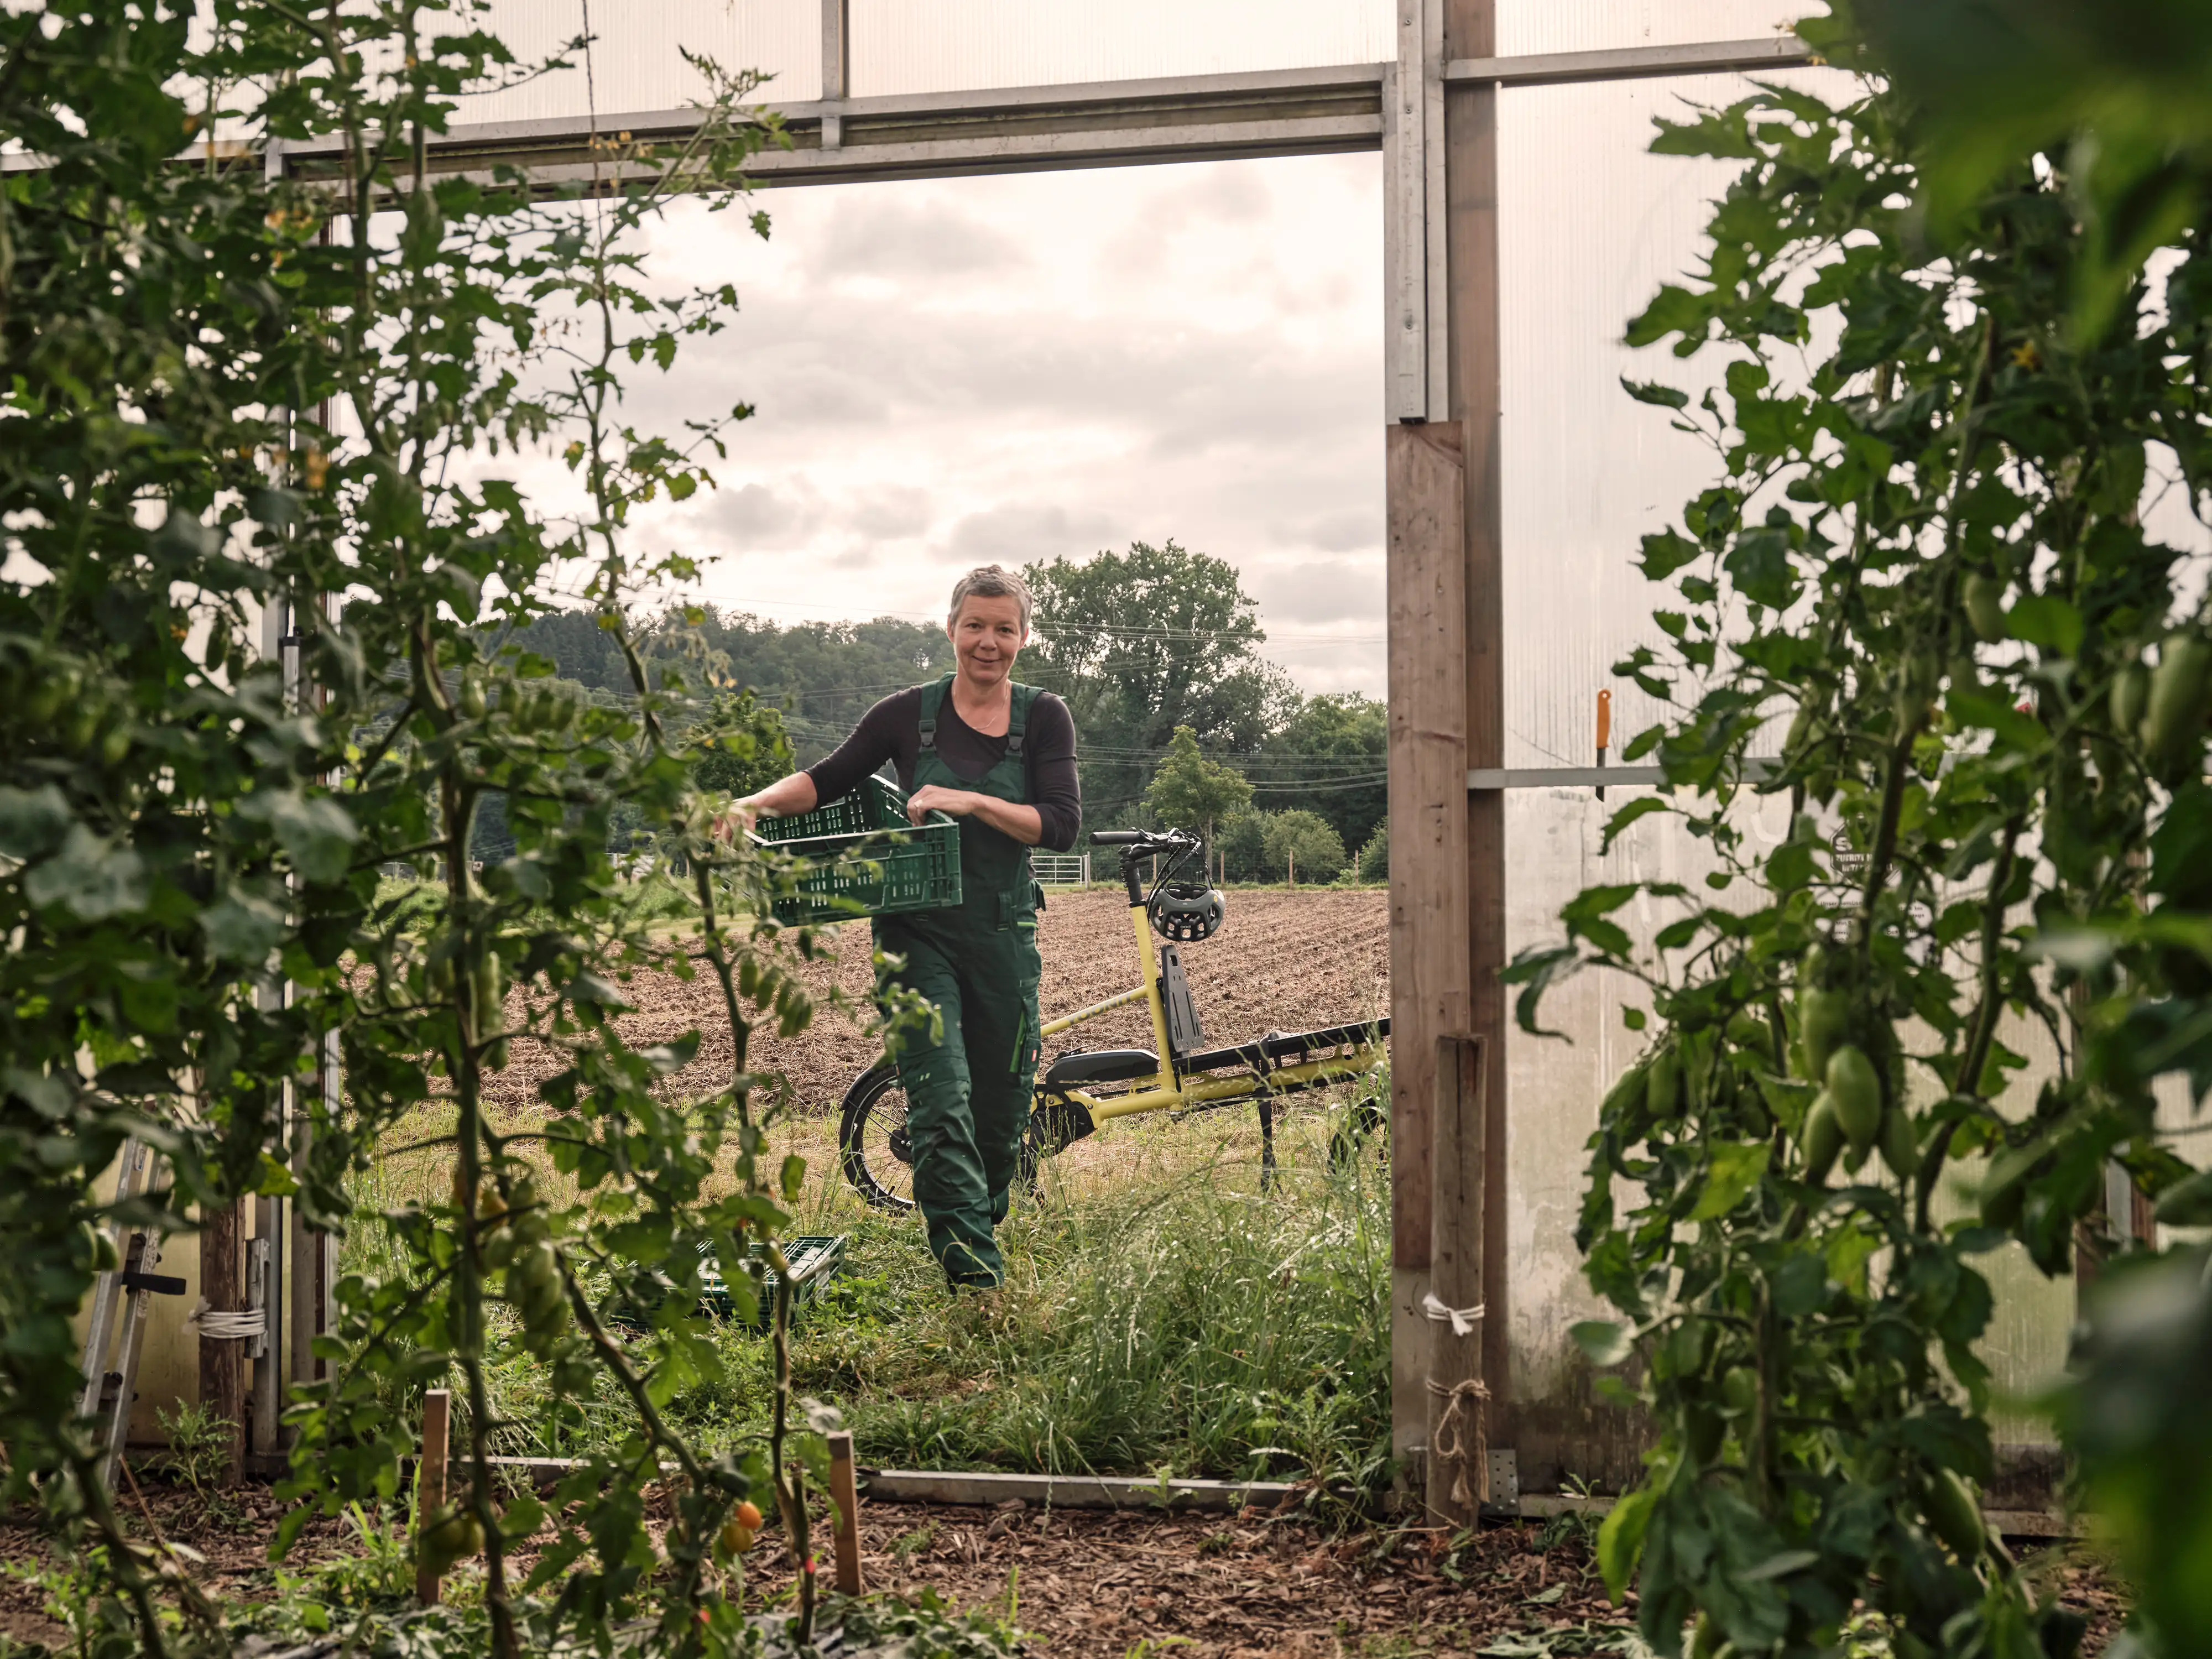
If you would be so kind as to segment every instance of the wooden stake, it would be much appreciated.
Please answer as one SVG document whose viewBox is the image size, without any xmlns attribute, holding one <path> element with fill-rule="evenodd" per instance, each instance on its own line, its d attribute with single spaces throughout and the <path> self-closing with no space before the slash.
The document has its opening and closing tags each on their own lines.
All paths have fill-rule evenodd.
<svg viewBox="0 0 2212 1659">
<path fill-rule="evenodd" d="M 853 1436 L 848 1431 L 838 1431 L 826 1435 L 831 1462 L 830 1494 L 837 1515 L 835 1533 L 836 1588 L 840 1594 L 854 1597 L 863 1593 L 858 1520 L 859 1502 L 854 1471 Z"/>
<path fill-rule="evenodd" d="M 226 1489 L 237 1486 L 242 1476 L 247 1406 L 246 1380 L 246 1342 L 234 1338 L 210 1339 L 203 1334 L 198 1347 L 200 1404 L 228 1426 L 226 1458 L 218 1484 Z M 243 1266 L 246 1224 L 244 1198 L 209 1212 L 204 1218 L 199 1239 L 201 1292 L 210 1311 L 236 1314 L 246 1311 Z"/>
<path fill-rule="evenodd" d="M 1431 1295 L 1425 1307 L 1430 1336 L 1427 1394 L 1427 1503 L 1432 1523 L 1455 1528 L 1473 1526 L 1487 1492 L 1488 1394 L 1484 1374 L 1484 1271 L 1486 1044 L 1482 1037 L 1444 1036 L 1437 1041 L 1433 1133 L 1434 1199 L 1431 1258 Z"/>
<path fill-rule="evenodd" d="M 1467 621 L 1462 459 L 1458 423 L 1434 422 L 1386 427 L 1389 711 L 1391 1099 L 1393 1444 L 1409 1461 L 1425 1442 L 1429 1336 L 1419 1304 L 1430 1287 L 1432 1121 L 1438 1038 L 1469 1029 L 1468 881 L 1465 659 Z"/>
<path fill-rule="evenodd" d="M 418 1474 L 417 1511 L 416 1528 L 418 1557 L 416 1596 L 425 1606 L 436 1605 L 441 1600 L 441 1577 L 421 1559 L 420 1546 L 426 1522 L 445 1504 L 449 1437 L 450 1392 L 441 1389 L 427 1391 L 424 1397 L 422 1440 Z"/>
<path fill-rule="evenodd" d="M 1498 201 L 1498 86 L 1490 82 L 1455 84 L 1444 92 L 1445 228 L 1449 276 L 1450 413 L 1465 432 L 1464 599 L 1467 616 L 1464 652 L 1466 765 L 1471 769 L 1502 768 L 1505 764 L 1501 315 Z M 1462 1030 L 1485 1038 L 1486 1140 L 1494 1152 L 1485 1182 L 1486 1283 L 1483 1374 L 1494 1390 L 1491 1425 L 1503 1445 L 1514 1443 L 1509 1392 L 1506 1164 L 1508 998 L 1499 975 L 1508 960 L 1505 893 L 1507 856 L 1504 790 L 1468 791 L 1465 833 L 1468 1019 Z M 1447 60 L 1496 55 L 1499 0 L 1443 0 L 1443 52 Z"/>
</svg>

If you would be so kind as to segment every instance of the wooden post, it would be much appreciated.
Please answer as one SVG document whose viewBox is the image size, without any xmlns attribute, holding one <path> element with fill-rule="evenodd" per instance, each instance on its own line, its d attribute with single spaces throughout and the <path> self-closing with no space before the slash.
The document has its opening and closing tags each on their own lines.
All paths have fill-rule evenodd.
<svg viewBox="0 0 2212 1659">
<path fill-rule="evenodd" d="M 226 1462 L 218 1483 L 224 1488 L 237 1486 L 242 1476 L 246 1411 L 245 1343 L 234 1337 L 211 1338 L 203 1334 L 198 1343 L 199 1401 L 204 1407 L 228 1425 Z M 241 1314 L 246 1308 L 243 1266 L 246 1218 L 243 1198 L 204 1215 L 199 1238 L 200 1287 L 209 1312 Z"/>
<path fill-rule="evenodd" d="M 830 1496 L 837 1515 L 835 1533 L 836 1588 L 840 1594 L 854 1597 L 863 1593 L 858 1516 L 859 1501 L 855 1479 L 853 1437 L 849 1431 L 836 1431 L 825 1436 L 831 1460 Z"/>
<path fill-rule="evenodd" d="M 427 1390 L 424 1397 L 422 1437 L 419 1463 L 416 1532 L 418 1547 L 427 1522 L 445 1505 L 450 1427 L 450 1395 L 447 1389 Z M 422 1560 L 418 1552 L 416 1596 L 426 1606 L 438 1604 L 441 1595 L 440 1576 Z"/>
<path fill-rule="evenodd" d="M 1432 1213 L 1431 1164 L 1437 1039 L 1468 1030 L 1468 1005 L 1465 586 L 1463 482 L 1459 427 L 1452 422 L 1399 423 L 1385 428 L 1388 489 L 1389 789 L 1392 833 L 1389 920 L 1392 1036 L 1393 1448 L 1408 1459 L 1425 1443 L 1429 1340 L 1420 1304 L 1428 1291 Z"/>
<path fill-rule="evenodd" d="M 1499 91 L 1494 82 L 1448 88 L 1443 107 L 1450 352 L 1449 409 L 1465 433 L 1464 562 L 1467 616 L 1463 686 L 1468 767 L 1496 769 L 1504 764 L 1502 487 L 1498 107 Z M 1467 793 L 1468 1032 L 1484 1041 L 1486 1167 L 1485 1193 L 1483 1374 L 1493 1392 L 1492 1426 L 1510 1444 L 1506 1260 L 1508 1118 L 1505 993 L 1498 976 L 1506 961 L 1504 792 L 1487 789 Z M 1444 0 L 1444 54 L 1448 59 L 1489 58 L 1497 52 L 1496 0 Z"/>
<path fill-rule="evenodd" d="M 1486 1043 L 1481 1037 L 1443 1036 L 1437 1043 L 1433 1161 L 1434 1187 L 1430 1300 L 1425 1308 L 1431 1340 L 1427 1383 L 1427 1504 L 1432 1524 L 1456 1528 L 1473 1526 L 1488 1494 L 1486 1391 L 1483 1371 Z"/>
</svg>

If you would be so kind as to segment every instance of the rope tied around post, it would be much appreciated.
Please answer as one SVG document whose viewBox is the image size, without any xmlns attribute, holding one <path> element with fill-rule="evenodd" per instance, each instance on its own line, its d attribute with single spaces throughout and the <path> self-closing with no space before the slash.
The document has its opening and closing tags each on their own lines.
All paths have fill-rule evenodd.
<svg viewBox="0 0 2212 1659">
<path fill-rule="evenodd" d="M 1425 1382 L 1429 1394 L 1447 1402 L 1433 1432 L 1429 1451 L 1431 1458 L 1452 1465 L 1455 1473 L 1450 1494 L 1453 1503 L 1465 1507 L 1477 1502 L 1467 1479 L 1470 1455 L 1466 1419 L 1472 1418 L 1472 1460 L 1482 1496 L 1488 1496 L 1486 1403 L 1492 1395 L 1484 1380 L 1466 1377 L 1447 1388 L 1431 1377 Z M 1463 1339 L 1473 1335 L 1485 1315 L 1485 1304 L 1462 1309 L 1449 1308 L 1431 1291 L 1424 1296 L 1420 1311 L 1432 1322 L 1450 1324 L 1455 1335 Z"/>
<path fill-rule="evenodd" d="M 204 1297 L 188 1317 L 187 1323 L 203 1340 L 252 1340 L 266 1335 L 267 1328 L 265 1310 L 228 1311 L 213 1310 Z"/>
</svg>

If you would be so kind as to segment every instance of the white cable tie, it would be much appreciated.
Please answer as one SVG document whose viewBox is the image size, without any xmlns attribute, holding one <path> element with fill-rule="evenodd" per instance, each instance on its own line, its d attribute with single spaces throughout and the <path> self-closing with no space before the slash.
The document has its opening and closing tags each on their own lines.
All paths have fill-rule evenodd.
<svg viewBox="0 0 2212 1659">
<path fill-rule="evenodd" d="M 1469 1308 L 1457 1309 L 1447 1307 L 1431 1291 L 1425 1294 L 1419 1310 L 1432 1322 L 1449 1322 L 1456 1337 L 1465 1338 L 1474 1334 L 1475 1327 L 1485 1316 L 1485 1304 L 1478 1304 Z"/>
<path fill-rule="evenodd" d="M 264 1310 L 222 1311 L 212 1310 L 204 1297 L 186 1320 L 187 1325 L 196 1329 L 198 1335 L 204 1340 L 252 1340 L 266 1335 L 266 1317 Z"/>
</svg>

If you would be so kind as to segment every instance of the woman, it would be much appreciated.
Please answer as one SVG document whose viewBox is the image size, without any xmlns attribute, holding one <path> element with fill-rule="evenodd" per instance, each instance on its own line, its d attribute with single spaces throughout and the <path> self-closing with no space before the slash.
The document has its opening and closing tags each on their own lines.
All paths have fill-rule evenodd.
<svg viewBox="0 0 2212 1659">
<path fill-rule="evenodd" d="M 890 761 L 918 826 L 934 810 L 959 820 L 963 897 L 959 906 L 875 919 L 877 948 L 903 963 L 889 972 L 890 981 L 920 993 L 942 1016 L 937 1036 L 925 1030 L 901 1036 L 892 1052 L 908 1100 L 915 1197 L 926 1221 L 931 1247 L 953 1286 L 995 1287 L 1004 1271 L 993 1231 L 1006 1214 L 1030 1106 L 1039 1042 L 1037 902 L 1027 848 L 1071 849 L 1081 819 L 1073 720 L 1062 700 L 1012 680 L 1016 656 L 1028 641 L 1033 600 L 1021 578 L 994 564 L 969 572 L 953 589 L 946 629 L 956 655 L 953 673 L 881 700 L 829 758 L 733 804 L 743 820 L 798 813 L 837 799 Z"/>
</svg>

